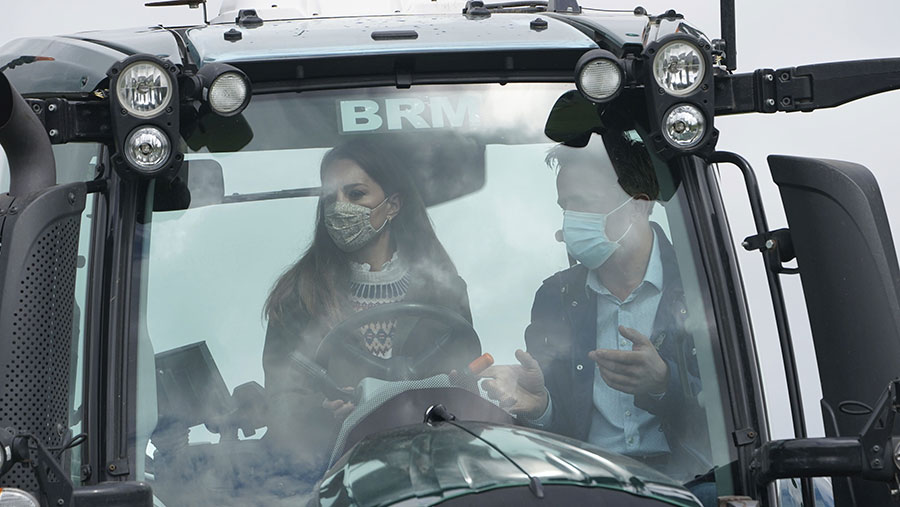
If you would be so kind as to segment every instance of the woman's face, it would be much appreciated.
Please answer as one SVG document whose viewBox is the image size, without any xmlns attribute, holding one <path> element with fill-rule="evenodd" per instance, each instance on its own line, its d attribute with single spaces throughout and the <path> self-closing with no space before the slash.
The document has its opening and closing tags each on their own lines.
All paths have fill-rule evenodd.
<svg viewBox="0 0 900 507">
<path fill-rule="evenodd" d="M 367 207 L 373 210 L 370 216 L 370 223 L 376 229 L 380 229 L 388 218 L 393 218 L 400 210 L 400 200 L 399 195 L 386 196 L 383 188 L 376 182 L 354 161 L 345 159 L 338 159 L 326 167 L 322 176 L 322 194 L 323 204 L 327 205 L 333 201 L 351 203 Z M 390 198 L 384 203 L 386 197 Z"/>
</svg>

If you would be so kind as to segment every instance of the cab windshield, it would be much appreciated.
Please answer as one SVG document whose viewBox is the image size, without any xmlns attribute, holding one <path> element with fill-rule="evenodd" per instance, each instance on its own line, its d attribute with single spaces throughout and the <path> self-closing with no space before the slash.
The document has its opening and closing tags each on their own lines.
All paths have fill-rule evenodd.
<svg viewBox="0 0 900 507">
<path fill-rule="evenodd" d="M 565 147 L 544 135 L 550 110 L 573 88 L 570 84 L 486 84 L 361 89 L 257 95 L 240 117 L 223 119 L 198 114 L 186 138 L 186 162 L 176 179 L 155 182 L 148 203 L 149 218 L 135 233 L 140 283 L 137 433 L 139 479 L 148 481 L 164 505 L 297 503 L 350 487 L 376 504 L 406 498 L 433 498 L 523 482 L 523 476 L 486 445 L 444 443 L 447 431 L 421 433 L 427 408 L 440 403 L 460 421 L 480 421 L 472 431 L 545 480 L 626 489 L 631 477 L 686 488 L 697 496 L 730 492 L 710 471 L 733 461 L 717 332 L 679 170 L 649 154 L 638 131 L 612 125 L 598 126 Z M 584 451 L 603 457 L 606 468 L 578 464 Z"/>
</svg>

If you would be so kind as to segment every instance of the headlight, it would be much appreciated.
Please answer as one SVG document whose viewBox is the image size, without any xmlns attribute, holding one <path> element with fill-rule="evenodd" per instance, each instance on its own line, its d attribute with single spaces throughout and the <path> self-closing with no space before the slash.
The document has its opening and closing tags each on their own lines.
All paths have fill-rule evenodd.
<svg viewBox="0 0 900 507">
<path fill-rule="evenodd" d="M 668 142 L 675 147 L 683 149 L 690 148 L 699 143 L 704 136 L 706 124 L 703 114 L 696 106 L 689 104 L 680 104 L 674 106 L 666 113 L 662 127 L 663 132 Z"/>
<path fill-rule="evenodd" d="M 582 69 L 579 79 L 582 93 L 591 99 L 600 101 L 605 100 L 615 95 L 618 91 L 623 81 L 621 71 L 615 62 L 605 59 L 597 59 L 586 64 Z"/>
<path fill-rule="evenodd" d="M 579 90 L 585 97 L 594 102 L 607 102 L 618 95 L 625 81 L 625 72 L 622 64 L 613 54 L 608 51 L 598 49 L 585 53 L 576 64 L 576 84 Z"/>
<path fill-rule="evenodd" d="M 706 67 L 705 60 L 699 48 L 689 42 L 681 40 L 675 40 L 664 45 L 658 50 L 653 62 L 653 73 L 656 83 L 669 94 L 676 96 L 685 96 L 696 90 L 705 77 Z"/>
<path fill-rule="evenodd" d="M 214 113 L 220 116 L 227 117 L 238 115 L 248 106 L 252 93 L 250 80 L 244 72 L 234 66 L 219 62 L 210 62 L 201 67 L 197 74 L 201 84 L 202 94 L 198 97 Z"/>
<path fill-rule="evenodd" d="M 208 97 L 209 105 L 214 112 L 222 116 L 229 116 L 241 111 L 247 101 L 249 92 L 249 87 L 245 78 L 240 74 L 236 72 L 227 72 L 218 76 L 212 83 L 209 88 Z"/>
<path fill-rule="evenodd" d="M 10 488 L 0 488 L 0 507 L 39 507 L 39 502 L 29 493 L 20 489 Z"/>
<path fill-rule="evenodd" d="M 146 126 L 135 129 L 127 138 L 124 148 L 125 156 L 128 162 L 137 170 L 146 173 L 151 173 L 163 167 L 168 160 L 171 148 L 169 139 L 163 131 L 153 126 Z"/>
<path fill-rule="evenodd" d="M 155 63 L 147 61 L 135 61 L 121 71 L 116 83 L 116 91 L 119 103 L 130 115 L 144 119 L 155 117 L 164 111 L 172 101 L 173 89 L 172 78 L 166 69 Z"/>
</svg>

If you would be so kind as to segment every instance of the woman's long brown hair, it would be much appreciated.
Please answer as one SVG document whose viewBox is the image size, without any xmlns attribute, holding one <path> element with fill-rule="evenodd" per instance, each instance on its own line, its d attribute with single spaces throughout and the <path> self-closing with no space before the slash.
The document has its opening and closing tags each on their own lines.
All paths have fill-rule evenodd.
<svg viewBox="0 0 900 507">
<path fill-rule="evenodd" d="M 360 137 L 331 149 L 323 158 L 320 168 L 322 175 L 333 162 L 340 160 L 350 160 L 359 165 L 384 191 L 386 196 L 399 194 L 402 202 L 401 208 L 390 224 L 391 238 L 400 254 L 409 262 L 417 276 L 426 277 L 428 282 L 440 282 L 442 278 L 456 275 L 456 270 L 449 256 L 436 237 L 423 201 L 410 175 L 410 168 L 403 167 L 400 157 L 370 137 Z M 340 320 L 347 313 L 349 281 L 349 257 L 335 245 L 324 225 L 324 200 L 320 198 L 317 208 L 316 225 L 312 244 L 297 262 L 285 271 L 276 282 L 266 301 L 264 312 L 270 321 L 282 320 L 299 311 L 305 312 L 309 318 L 319 319 L 330 326 Z"/>
</svg>

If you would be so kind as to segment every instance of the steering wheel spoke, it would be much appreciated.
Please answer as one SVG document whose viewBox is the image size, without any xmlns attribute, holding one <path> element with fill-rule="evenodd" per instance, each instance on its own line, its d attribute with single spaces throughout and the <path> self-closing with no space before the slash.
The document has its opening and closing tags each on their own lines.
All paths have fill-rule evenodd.
<svg viewBox="0 0 900 507">
<path fill-rule="evenodd" d="M 358 346 L 353 345 L 352 342 L 345 341 L 340 344 L 340 351 L 365 364 L 370 368 L 377 371 L 383 375 L 388 375 L 390 372 L 390 367 L 386 364 L 386 360 L 377 357 L 363 350 Z"/>
</svg>

